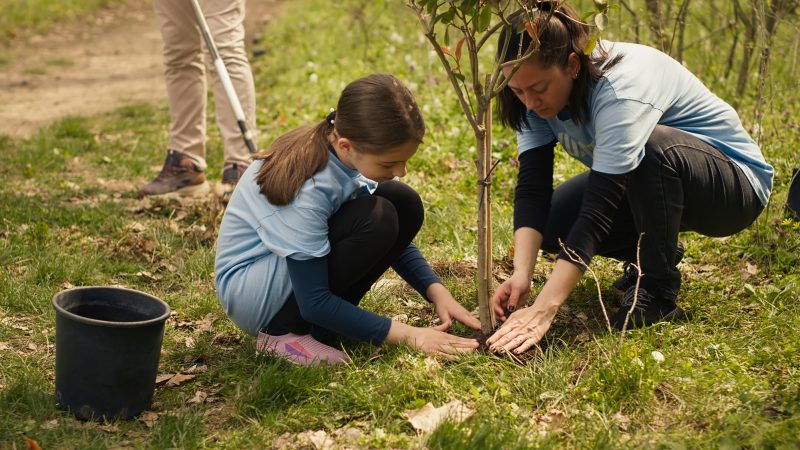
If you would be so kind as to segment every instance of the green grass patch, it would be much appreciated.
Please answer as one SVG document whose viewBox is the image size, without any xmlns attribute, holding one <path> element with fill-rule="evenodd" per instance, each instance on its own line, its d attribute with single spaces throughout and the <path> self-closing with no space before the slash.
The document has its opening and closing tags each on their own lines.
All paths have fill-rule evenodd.
<svg viewBox="0 0 800 450">
<path fill-rule="evenodd" d="M 619 334 L 607 334 L 593 281 L 586 277 L 560 312 L 544 343 L 521 363 L 482 352 L 450 361 L 432 359 L 404 347 L 374 349 L 367 345 L 347 343 L 353 362 L 341 367 L 301 368 L 254 352 L 254 339 L 239 332 L 221 310 L 213 286 L 214 241 L 222 210 L 216 200 L 140 199 L 135 190 L 157 173 L 167 147 L 169 115 L 166 105 L 135 104 L 98 117 L 67 117 L 26 140 L 0 137 L 0 349 L 0 446 L 23 448 L 27 436 L 45 447 L 223 448 L 301 447 L 322 433 L 340 447 L 466 449 L 561 448 L 795 448 L 800 430 L 800 275 L 800 224 L 783 219 L 790 169 L 799 165 L 800 124 L 797 120 L 798 93 L 789 60 L 774 59 L 762 125 L 764 153 L 777 169 L 773 202 L 753 226 L 732 237 L 718 240 L 685 232 L 684 280 L 680 300 L 694 320 L 629 332 L 620 347 Z M 288 2 L 281 18 L 269 24 L 270 47 L 253 64 L 258 96 L 258 126 L 261 148 L 288 129 L 323 119 L 347 82 L 373 72 L 394 73 L 413 89 L 426 120 L 429 134 L 411 163 L 406 181 L 422 194 L 427 221 L 416 241 L 456 297 L 470 308 L 475 308 L 476 227 L 474 143 L 446 80 L 410 12 L 396 4 L 350 0 L 335 5 L 317 0 Z M 82 423 L 54 407 L 54 315 L 50 302 L 53 294 L 70 285 L 121 285 L 151 293 L 167 301 L 176 314 L 167 322 L 159 373 L 195 375 L 177 386 L 159 385 L 151 411 L 139 420 L 106 424 Z M 496 126 L 494 197 L 494 253 L 500 268 L 507 263 L 516 168 L 509 161 L 516 153 L 513 133 Z M 424 299 L 391 275 L 364 299 L 365 308 L 421 326 L 433 324 L 436 316 Z M 731 80 L 723 81 L 725 55 L 700 45 L 688 49 L 685 62 L 724 99 L 738 102 L 744 122 L 753 127 L 756 106 L 752 88 L 744 98 L 734 98 Z M 418 433 L 403 414 L 431 403 L 437 407 L 456 399 L 475 412 L 464 422 L 446 421 L 429 434 Z M 75 2 L 5 2 L 2 22 L 7 23 L 6 11 L 38 5 L 44 16 L 65 18 L 84 8 Z M 615 301 L 609 285 L 619 274 L 620 264 L 599 257 L 593 262 L 607 307 Z M 223 157 L 217 129 L 210 112 L 208 157 L 210 178 L 215 178 Z M 558 151 L 555 174 L 559 183 L 584 169 Z M 533 280 L 540 286 L 552 264 L 543 260 Z M 781 35 L 774 54 L 791 49 L 792 40 Z M 632 36 L 633 29 L 612 27 L 609 37 Z M 89 9 L 106 2 L 85 2 Z"/>
<path fill-rule="evenodd" d="M 121 1 L 122 0 L 61 0 L 57 1 L 45 0 L 0 0 L 0 8 L 4 12 L 0 17 L 0 36 L 7 38 L 12 38 L 22 32 L 43 32 L 52 28 L 61 21 L 72 19 L 108 6 Z"/>
</svg>

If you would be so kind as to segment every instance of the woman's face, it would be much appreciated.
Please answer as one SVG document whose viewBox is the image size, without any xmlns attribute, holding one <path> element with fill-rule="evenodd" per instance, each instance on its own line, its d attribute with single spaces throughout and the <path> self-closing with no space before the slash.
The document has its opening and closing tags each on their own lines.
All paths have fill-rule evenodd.
<svg viewBox="0 0 800 450">
<path fill-rule="evenodd" d="M 579 62 L 577 54 L 571 53 L 566 66 L 562 67 L 556 65 L 544 70 L 537 61 L 531 60 L 524 62 L 509 81 L 508 86 L 527 109 L 534 112 L 543 119 L 549 119 L 555 116 L 568 105 L 574 79 L 578 76 Z M 511 67 L 507 67 L 502 70 L 506 78 L 511 72 Z"/>
<path fill-rule="evenodd" d="M 339 138 L 334 146 L 341 161 L 349 167 L 358 171 L 365 177 L 377 182 L 383 182 L 391 180 L 397 177 L 403 177 L 406 173 L 406 163 L 415 153 L 420 145 L 416 142 L 412 141 L 405 144 L 382 150 L 379 154 L 367 153 L 358 151 L 347 138 Z"/>
</svg>

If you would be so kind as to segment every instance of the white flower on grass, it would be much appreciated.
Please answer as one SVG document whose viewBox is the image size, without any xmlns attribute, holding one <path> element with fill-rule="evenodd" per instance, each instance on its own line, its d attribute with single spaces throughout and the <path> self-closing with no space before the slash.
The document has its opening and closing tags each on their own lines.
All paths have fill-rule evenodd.
<svg viewBox="0 0 800 450">
<path fill-rule="evenodd" d="M 318 80 L 318 75 L 315 73 L 311 73 L 309 77 L 309 82 L 314 83 L 316 83 Z"/>
<path fill-rule="evenodd" d="M 307 68 L 311 68 L 312 69 L 316 67 L 316 63 L 313 61 L 307 61 L 306 66 Z"/>
<path fill-rule="evenodd" d="M 403 36 L 394 31 L 393 30 L 389 37 L 389 39 L 393 42 L 400 44 L 401 44 L 405 41 L 404 40 Z"/>
<path fill-rule="evenodd" d="M 456 137 L 460 135 L 461 134 L 461 130 L 459 127 L 455 126 L 453 126 L 447 133 L 448 136 L 451 137 Z"/>
<path fill-rule="evenodd" d="M 652 351 L 651 354 L 652 358 L 658 363 L 661 363 L 665 361 L 665 357 L 664 356 L 661 352 L 657 351 Z"/>
</svg>

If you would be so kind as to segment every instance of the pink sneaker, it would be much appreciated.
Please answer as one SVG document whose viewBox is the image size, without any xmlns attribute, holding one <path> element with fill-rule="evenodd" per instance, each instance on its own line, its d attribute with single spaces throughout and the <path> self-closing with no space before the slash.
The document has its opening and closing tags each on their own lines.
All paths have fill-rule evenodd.
<svg viewBox="0 0 800 450">
<path fill-rule="evenodd" d="M 296 364 L 301 365 L 317 365 L 323 362 L 330 364 L 339 364 L 351 360 L 345 353 L 314 339 L 310 334 L 304 335 L 298 335 L 293 333 L 277 336 L 271 336 L 260 330 L 258 335 L 256 349 L 259 351 L 270 353 Z"/>
</svg>

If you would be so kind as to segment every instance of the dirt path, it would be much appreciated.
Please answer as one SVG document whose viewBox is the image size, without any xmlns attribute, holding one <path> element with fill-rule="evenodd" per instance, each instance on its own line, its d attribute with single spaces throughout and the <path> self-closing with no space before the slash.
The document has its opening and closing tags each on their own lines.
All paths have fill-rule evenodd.
<svg viewBox="0 0 800 450">
<path fill-rule="evenodd" d="M 8 64 L 0 65 L 0 133 L 18 137 L 29 137 L 40 127 L 68 115 L 92 115 L 110 111 L 126 104 L 165 101 L 165 93 L 161 54 L 161 38 L 150 0 L 131 0 L 100 11 L 89 17 L 62 24 L 45 35 L 31 37 L 27 43 L 20 42 L 3 52 Z M 246 25 L 248 40 L 257 32 L 280 11 L 281 3 L 275 0 L 248 0 Z"/>
</svg>

